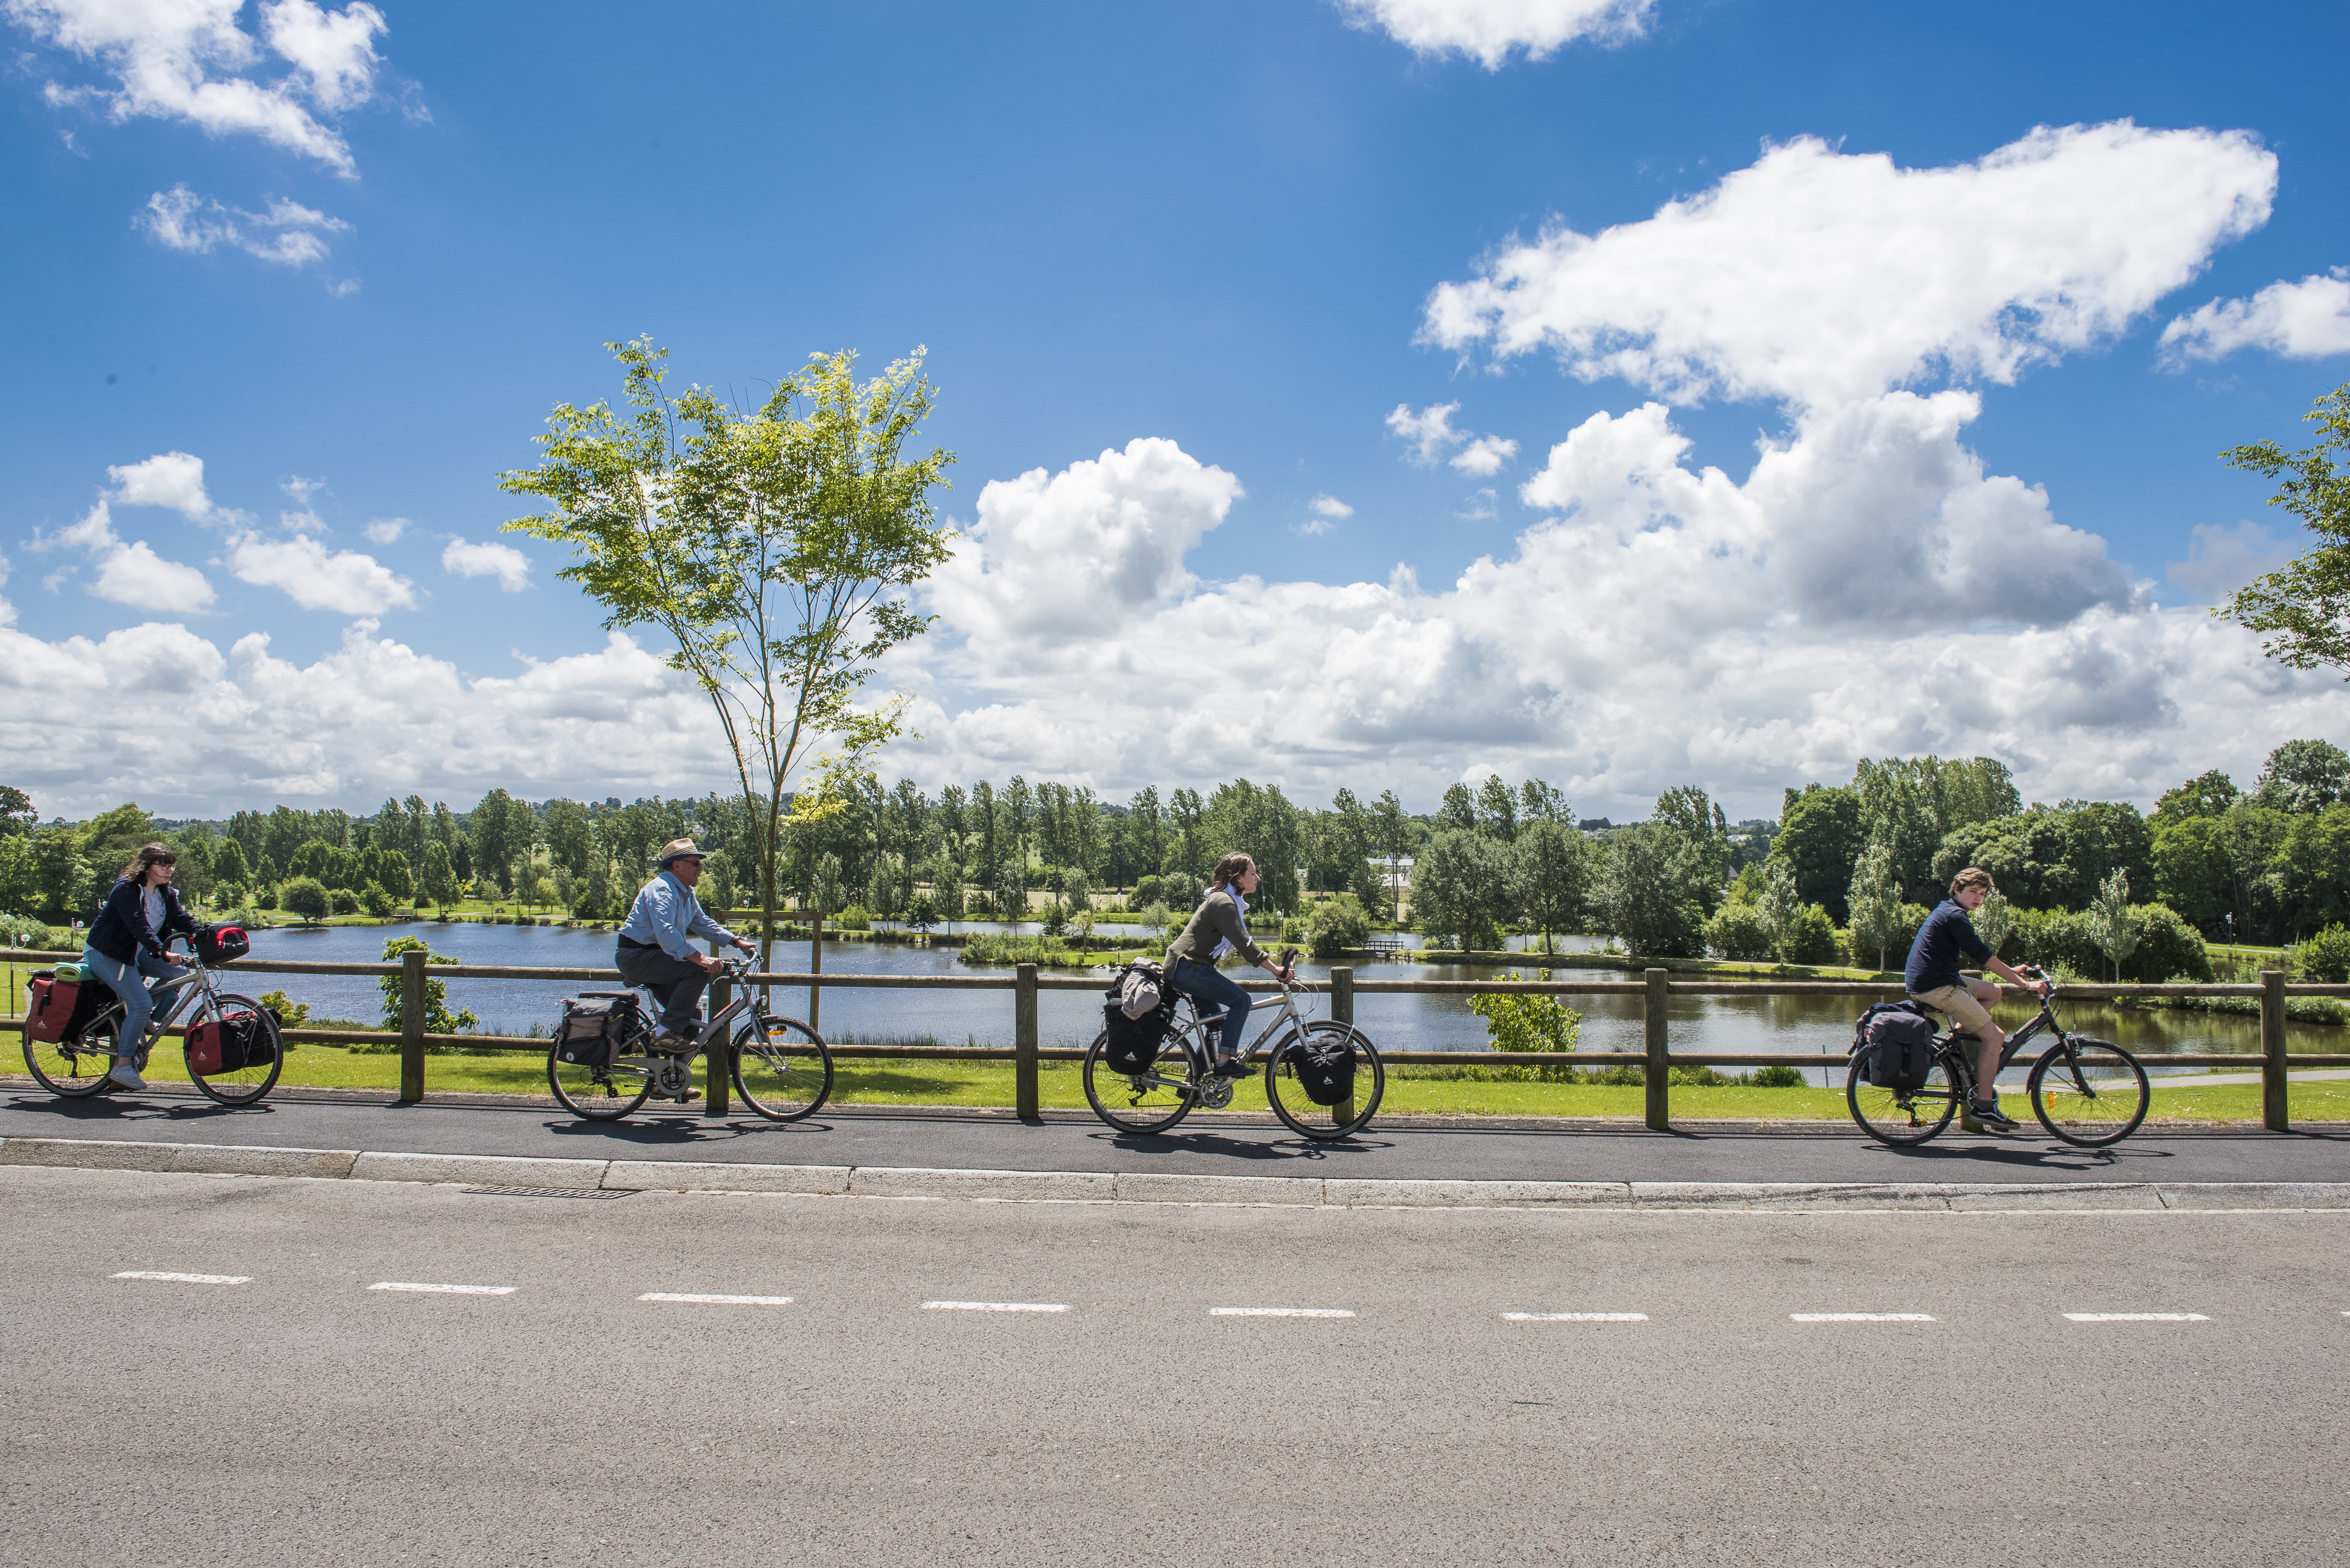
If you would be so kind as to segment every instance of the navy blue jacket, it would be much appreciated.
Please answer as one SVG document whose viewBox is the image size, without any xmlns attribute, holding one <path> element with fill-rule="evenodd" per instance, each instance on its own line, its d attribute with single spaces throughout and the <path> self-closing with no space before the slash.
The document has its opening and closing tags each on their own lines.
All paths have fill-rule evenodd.
<svg viewBox="0 0 2350 1568">
<path fill-rule="evenodd" d="M 1960 959 L 1963 955 L 1979 966 L 1987 962 L 1992 954 L 1972 925 L 1965 909 L 1947 898 L 1935 909 L 1918 934 L 1908 955 L 1905 971 L 1905 989 L 1914 995 L 1961 982 Z"/>
<path fill-rule="evenodd" d="M 148 928 L 140 887 L 130 879 L 117 880 L 87 935 L 88 945 L 117 962 L 133 963 L 141 950 L 163 957 L 164 943 L 172 934 L 194 935 L 198 924 L 185 912 L 173 888 L 167 883 L 160 888 L 164 908 L 163 929 L 154 932 Z"/>
</svg>

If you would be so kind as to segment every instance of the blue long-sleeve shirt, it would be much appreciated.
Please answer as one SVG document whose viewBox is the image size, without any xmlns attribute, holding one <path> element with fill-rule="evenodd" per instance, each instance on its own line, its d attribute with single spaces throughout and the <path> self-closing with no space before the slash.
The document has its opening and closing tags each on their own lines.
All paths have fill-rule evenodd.
<svg viewBox="0 0 2350 1568">
<path fill-rule="evenodd" d="M 689 960 L 697 956 L 694 940 L 700 938 L 732 943 L 739 939 L 708 917 L 693 892 L 666 868 L 640 890 L 619 934 L 631 940 L 659 947 L 674 958 Z"/>
</svg>

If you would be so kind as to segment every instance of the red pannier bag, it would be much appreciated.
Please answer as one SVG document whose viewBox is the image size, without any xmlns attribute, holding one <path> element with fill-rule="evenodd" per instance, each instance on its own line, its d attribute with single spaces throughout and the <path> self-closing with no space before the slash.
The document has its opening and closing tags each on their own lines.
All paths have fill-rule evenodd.
<svg viewBox="0 0 2350 1568">
<path fill-rule="evenodd" d="M 65 1039 L 76 1017 L 83 986 L 103 982 L 57 980 L 52 971 L 37 971 L 28 982 L 28 1000 L 25 1028 L 29 1039 L 56 1044 Z"/>
<path fill-rule="evenodd" d="M 217 1075 L 267 1063 L 272 1054 L 264 1022 L 257 1014 L 240 1011 L 217 1020 L 208 1020 L 188 1028 L 184 1054 L 190 1072 L 199 1076 Z"/>
</svg>

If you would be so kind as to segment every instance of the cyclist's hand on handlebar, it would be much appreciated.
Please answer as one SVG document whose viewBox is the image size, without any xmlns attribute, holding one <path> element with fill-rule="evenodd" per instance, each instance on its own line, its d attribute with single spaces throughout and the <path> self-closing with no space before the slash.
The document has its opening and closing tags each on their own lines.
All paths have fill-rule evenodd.
<svg viewBox="0 0 2350 1568">
<path fill-rule="evenodd" d="M 756 950 L 756 944 L 747 938 L 737 937 L 733 944 L 736 949 L 746 956 L 754 953 Z"/>
<path fill-rule="evenodd" d="M 714 974 L 723 967 L 723 961 L 715 956 L 697 954 L 691 961 L 705 973 Z"/>
</svg>

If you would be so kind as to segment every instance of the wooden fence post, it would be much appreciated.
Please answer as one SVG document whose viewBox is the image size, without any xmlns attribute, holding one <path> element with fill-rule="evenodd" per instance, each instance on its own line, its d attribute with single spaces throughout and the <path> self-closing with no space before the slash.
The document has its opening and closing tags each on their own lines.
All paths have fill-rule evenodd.
<svg viewBox="0 0 2350 1568">
<path fill-rule="evenodd" d="M 2263 992 L 2261 1005 L 2263 1122 L 2268 1130 L 2282 1132 L 2290 1130 L 2287 1092 L 2287 1075 L 2285 972 L 2280 970 L 2262 971 Z"/>
<path fill-rule="evenodd" d="M 815 912 L 812 929 L 809 973 L 820 975 L 822 967 L 821 945 L 824 913 L 820 908 Z M 807 1024 L 811 1033 L 820 1034 L 820 985 L 812 980 L 808 989 L 809 997 Z"/>
<path fill-rule="evenodd" d="M 402 953 L 401 988 L 400 1084 L 399 1104 L 418 1104 L 423 1099 L 425 1083 L 424 1044 L 426 1019 L 425 992 L 427 951 L 417 948 Z"/>
<path fill-rule="evenodd" d="M 1024 1120 L 1040 1120 L 1038 1071 L 1038 965 L 1025 962 L 1016 965 L 1015 999 L 1015 1100 L 1017 1116 Z"/>
<path fill-rule="evenodd" d="M 1331 969 L 1331 1015 L 1333 1020 L 1352 1028 L 1354 1023 L 1354 971 L 1351 966 L 1340 965 Z M 1334 1105 L 1330 1108 L 1333 1122 L 1341 1125 L 1353 1121 L 1357 1111 L 1354 1097 L 1351 1094 Z"/>
<path fill-rule="evenodd" d="M 731 1039 L 723 1039 L 712 1042 L 704 1052 L 705 1072 L 705 1115 L 723 1117 L 730 1110 L 729 1079 Z M 707 1016 L 712 1019 L 731 1002 L 732 981 L 722 973 L 708 988 Z M 712 957 L 720 956 L 723 943 L 712 938 L 708 944 Z"/>
<path fill-rule="evenodd" d="M 1644 971 L 1647 988 L 1645 998 L 1645 1067 L 1646 1122 L 1648 1128 L 1659 1132 L 1669 1130 L 1668 1032 L 1668 971 L 1652 967 Z"/>
</svg>

